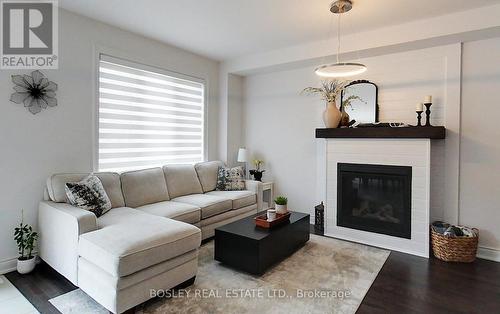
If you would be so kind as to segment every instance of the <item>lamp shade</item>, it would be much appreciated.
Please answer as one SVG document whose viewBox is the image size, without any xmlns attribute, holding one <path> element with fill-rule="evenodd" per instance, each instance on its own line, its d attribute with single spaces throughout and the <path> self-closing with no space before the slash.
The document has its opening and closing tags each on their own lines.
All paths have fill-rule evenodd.
<svg viewBox="0 0 500 314">
<path fill-rule="evenodd" d="M 238 154 L 237 161 L 240 162 L 247 162 L 247 150 L 244 148 L 240 148 L 238 152 Z"/>
</svg>

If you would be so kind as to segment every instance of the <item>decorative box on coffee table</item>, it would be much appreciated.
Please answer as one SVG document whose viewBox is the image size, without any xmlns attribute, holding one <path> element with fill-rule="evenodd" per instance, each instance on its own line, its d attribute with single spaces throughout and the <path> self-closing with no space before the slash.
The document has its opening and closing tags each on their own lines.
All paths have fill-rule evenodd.
<svg viewBox="0 0 500 314">
<path fill-rule="evenodd" d="M 269 267 L 291 255 L 308 241 L 310 233 L 309 226 L 310 219 L 309 214 L 305 214 L 296 212 L 291 212 L 289 222 L 269 229 L 256 226 L 254 217 L 262 215 L 266 212 L 262 212 L 254 216 L 247 217 L 215 229 L 215 259 L 229 266 L 254 274 L 263 274 Z"/>
<path fill-rule="evenodd" d="M 270 229 L 270 228 L 274 228 L 280 225 L 284 224 L 289 223 L 289 219 L 291 215 L 291 211 L 284 214 L 276 214 L 276 218 L 270 221 L 267 214 L 263 214 L 258 216 L 254 218 L 256 226 L 258 227 Z"/>
</svg>

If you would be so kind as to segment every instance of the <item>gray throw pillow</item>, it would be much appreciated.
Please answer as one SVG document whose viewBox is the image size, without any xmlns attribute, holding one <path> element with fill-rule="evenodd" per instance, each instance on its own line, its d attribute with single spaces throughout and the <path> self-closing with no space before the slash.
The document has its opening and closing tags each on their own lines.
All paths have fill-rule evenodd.
<svg viewBox="0 0 500 314">
<path fill-rule="evenodd" d="M 92 174 L 91 174 L 79 182 L 75 183 L 66 183 L 65 190 L 67 197 L 71 205 L 93 212 L 98 218 L 111 209 L 111 202 L 103 187 L 102 183 L 98 177 Z"/>
<path fill-rule="evenodd" d="M 227 168 L 223 167 L 219 167 L 218 171 L 217 182 L 216 190 L 223 191 L 234 191 L 245 190 L 244 172 L 242 166 L 237 166 L 239 167 Z"/>
</svg>

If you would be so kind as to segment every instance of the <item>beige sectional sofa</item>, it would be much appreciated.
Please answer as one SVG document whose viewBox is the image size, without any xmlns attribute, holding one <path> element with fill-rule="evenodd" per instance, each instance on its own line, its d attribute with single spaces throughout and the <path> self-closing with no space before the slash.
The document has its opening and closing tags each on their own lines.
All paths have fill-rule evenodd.
<svg viewBox="0 0 500 314">
<path fill-rule="evenodd" d="M 89 173 L 69 174 L 55 174 L 48 178 L 45 200 L 39 205 L 39 254 L 42 259 L 111 312 L 120 313 L 150 298 L 150 289 L 169 289 L 196 276 L 198 250 L 201 240 L 213 236 L 216 227 L 253 214 L 262 209 L 262 183 L 255 181 L 246 181 L 246 191 L 216 191 L 217 171 L 222 162 L 214 161 L 190 165 L 175 165 L 121 173 L 97 173 L 112 203 L 112 210 L 98 218 L 91 212 L 67 204 L 64 187 L 67 182 L 76 182 L 84 178 Z"/>
</svg>

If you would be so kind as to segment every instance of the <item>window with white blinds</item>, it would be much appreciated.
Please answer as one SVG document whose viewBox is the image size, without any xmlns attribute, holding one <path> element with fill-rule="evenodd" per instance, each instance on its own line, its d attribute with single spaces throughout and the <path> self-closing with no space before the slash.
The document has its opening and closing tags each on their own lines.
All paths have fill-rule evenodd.
<svg viewBox="0 0 500 314">
<path fill-rule="evenodd" d="M 125 171 L 179 163 L 183 164 L 201 162 L 204 157 L 204 82 L 195 78 L 191 79 L 180 75 L 167 75 L 162 71 L 101 54 L 99 64 L 98 156 L 98 171 Z"/>
</svg>

